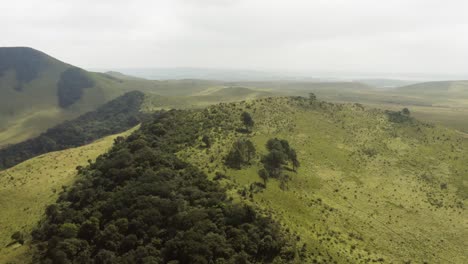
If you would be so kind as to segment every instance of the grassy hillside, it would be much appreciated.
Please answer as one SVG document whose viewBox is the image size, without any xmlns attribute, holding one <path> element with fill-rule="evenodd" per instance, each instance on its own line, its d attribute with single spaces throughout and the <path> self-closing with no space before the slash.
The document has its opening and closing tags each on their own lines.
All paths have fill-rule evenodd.
<svg viewBox="0 0 468 264">
<path fill-rule="evenodd" d="M 73 147 L 81 146 L 108 135 L 118 133 L 126 130 L 136 125 L 143 119 L 143 115 L 140 110 L 144 100 L 144 93 L 137 91 L 133 91 L 125 94 L 111 101 L 106 103 L 95 110 L 84 114 L 75 119 L 63 123 L 49 129 L 37 137 L 0 149 L 0 169 L 8 168 L 38 155 L 53 151 L 62 150 Z"/>
<path fill-rule="evenodd" d="M 0 209 L 2 213 L 0 217 L 0 263 L 31 263 L 29 248 L 30 232 L 44 216 L 45 208 L 56 200 L 63 189 L 72 185 L 77 176 L 76 167 L 88 165 L 88 160 L 93 160 L 99 155 L 107 151 L 112 145 L 118 136 L 128 136 L 135 128 L 120 134 L 106 137 L 88 145 L 84 146 L 46 154 L 29 160 L 7 170 L 0 171 Z M 10 237 L 15 231 L 20 231 L 25 234 L 26 242 L 23 246 L 14 243 Z"/>
<path fill-rule="evenodd" d="M 74 118 L 81 114 L 92 110 L 106 102 L 131 89 L 130 86 L 126 89 L 104 82 L 105 77 L 101 75 L 90 73 L 62 62 L 34 49 L 18 47 L 19 48 L 0 48 L 0 148 L 6 145 L 20 142 L 37 135 L 49 128 L 66 120 Z M 118 80 L 112 81 L 119 84 Z"/>
<path fill-rule="evenodd" d="M 468 234 L 466 203 L 468 196 L 468 137 L 460 132 L 420 122 L 405 114 L 368 108 L 358 104 L 334 104 L 299 98 L 264 98 L 235 103 L 223 103 L 203 109 L 172 111 L 166 117 L 157 115 L 155 120 L 147 123 L 126 143 L 88 170 L 98 170 L 119 183 L 136 173 L 127 166 L 149 166 L 155 162 L 174 161 L 171 153 L 176 152 L 179 158 L 206 172 L 209 178 L 225 187 L 228 194 L 234 201 L 251 205 L 255 210 L 276 220 L 289 235 L 296 237 L 297 244 L 293 250 L 303 263 L 370 263 L 374 262 L 395 263 L 466 263 L 468 256 L 464 250 L 465 238 Z M 257 172 L 262 168 L 262 156 L 268 154 L 264 144 L 271 138 L 285 139 L 296 150 L 300 166 L 296 172 L 288 162 L 282 173 L 290 178 L 269 178 L 264 189 Z M 250 140 L 256 149 L 253 159 L 238 170 L 225 166 L 225 160 L 233 143 L 239 139 Z M 115 221 L 90 211 L 117 209 L 107 205 L 112 194 L 101 196 L 103 203 L 75 205 L 69 215 L 100 216 L 107 226 Z M 255 124 L 251 132 L 247 132 L 239 117 L 244 111 L 250 112 Z M 140 191 L 117 187 L 118 192 L 116 198 Z M 72 199 L 80 193 L 75 190 L 63 199 Z M 162 160 L 151 151 L 166 153 Z M 136 240 L 146 244 L 144 236 L 139 235 Z M 154 179 L 166 175 L 168 164 L 164 163 L 164 173 Z M 90 177 L 102 177 L 94 173 L 84 173 Z M 162 251 L 164 258 L 171 258 L 166 251 Z M 170 164 L 171 169 L 183 165 Z M 87 188 L 85 183 L 75 188 Z M 107 180 L 98 184 L 111 184 Z M 124 202 L 118 199 L 111 204 Z M 118 174 L 112 168 L 123 171 Z M 92 248 L 101 246 L 92 244 Z"/>
<path fill-rule="evenodd" d="M 286 227 L 295 232 L 306 245 L 309 253 L 309 262 L 330 263 L 406 262 L 421 263 L 466 263 L 468 258 L 463 246 L 467 231 L 466 200 L 468 196 L 467 172 L 468 138 L 454 131 L 421 123 L 410 118 L 402 118 L 401 123 L 391 122 L 388 114 L 380 110 L 366 109 L 359 105 L 338 105 L 323 103 L 314 103 L 310 105 L 307 101 L 284 98 L 278 98 L 215 106 L 191 117 L 203 123 L 213 119 L 220 127 L 204 132 L 213 140 L 210 149 L 202 148 L 203 142 L 179 152 L 179 157 L 201 167 L 215 179 L 220 179 L 237 199 L 242 199 L 269 212 Z M 287 140 L 297 151 L 301 166 L 297 172 L 287 171 L 291 178 L 287 185 L 287 190 L 282 190 L 278 180 L 270 179 L 265 190 L 258 192 L 254 183 L 262 181 L 256 173 L 261 167 L 260 156 L 266 154 L 264 146 L 267 140 L 275 137 Z M 246 137 L 253 141 L 258 153 L 256 160 L 239 170 L 228 169 L 223 162 L 234 140 Z M 244 111 L 250 112 L 256 124 L 251 134 L 243 134 L 227 127 L 234 125 L 241 129 L 240 115 Z M 227 177 L 215 177 L 217 171 Z"/>
<path fill-rule="evenodd" d="M 310 92 L 315 93 L 320 99 L 332 102 L 361 103 L 377 108 L 395 110 L 406 107 L 410 109 L 414 116 L 422 120 L 456 129 L 464 132 L 468 132 L 468 120 L 466 117 L 468 113 L 468 81 L 448 81 L 419 83 L 392 89 L 376 89 L 371 85 L 378 85 L 372 81 L 361 80 L 362 83 L 358 82 L 313 83 L 311 82 L 241 82 L 236 84 L 252 89 L 265 89 L 276 93 L 277 94 L 306 96 Z"/>
<path fill-rule="evenodd" d="M 180 98 L 204 93 L 213 89 L 228 88 L 222 82 L 202 80 L 182 80 L 154 81 L 131 77 L 113 72 L 109 73 L 98 73 L 88 72 L 60 61 L 34 49 L 21 47 L 13 48 L 0 48 L 0 148 L 23 141 L 36 136 L 50 128 L 67 120 L 73 119 L 86 112 L 94 110 L 99 106 L 129 91 L 138 90 L 150 94 L 177 98 L 167 107 L 176 107 L 184 103 L 186 99 Z M 254 96 L 260 96 L 261 92 L 247 91 L 232 91 L 227 94 L 212 94 L 190 99 L 193 105 L 204 105 L 224 101 L 242 100 Z"/>
</svg>

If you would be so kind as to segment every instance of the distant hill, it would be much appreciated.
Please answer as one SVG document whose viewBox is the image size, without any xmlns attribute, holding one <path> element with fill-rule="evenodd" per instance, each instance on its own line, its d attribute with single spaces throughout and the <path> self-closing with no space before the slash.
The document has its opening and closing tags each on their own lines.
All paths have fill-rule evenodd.
<svg viewBox="0 0 468 264">
<path fill-rule="evenodd" d="M 397 88 L 396 91 L 403 94 L 416 93 L 416 94 L 421 93 L 429 94 L 434 95 L 442 95 L 445 97 L 455 96 L 458 97 L 462 94 L 468 95 L 468 80 L 461 80 L 459 81 L 442 81 L 426 82 L 409 85 Z"/>
<path fill-rule="evenodd" d="M 417 83 L 417 81 L 404 80 L 394 79 L 359 79 L 355 81 L 358 82 L 366 84 L 377 88 L 381 88 L 383 89 L 401 87 L 401 86 L 410 85 Z"/>
<path fill-rule="evenodd" d="M 120 79 L 112 79 L 103 74 L 91 73 L 79 68 L 60 61 L 46 54 L 31 48 L 21 47 L 13 47 L 9 48 L 0 48 L 0 146 L 19 142 L 43 132 L 48 128 L 65 120 L 73 118 L 83 113 L 94 109 L 100 105 L 132 89 Z"/>
</svg>

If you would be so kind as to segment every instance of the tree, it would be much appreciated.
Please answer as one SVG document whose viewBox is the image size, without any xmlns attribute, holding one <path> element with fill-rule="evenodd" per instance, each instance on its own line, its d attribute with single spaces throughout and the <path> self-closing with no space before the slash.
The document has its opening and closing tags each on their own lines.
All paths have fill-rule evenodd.
<svg viewBox="0 0 468 264">
<path fill-rule="evenodd" d="M 254 126 L 254 122 L 251 116 L 248 112 L 243 112 L 241 115 L 241 120 L 245 126 L 248 132 L 249 131 L 250 131 L 253 126 Z"/>
<path fill-rule="evenodd" d="M 268 170 L 270 175 L 274 177 L 280 176 L 281 172 L 281 166 L 285 163 L 287 156 L 282 152 L 277 150 L 273 150 L 263 157 L 262 162 L 264 163 L 265 169 L 267 169 Z"/>
<path fill-rule="evenodd" d="M 225 159 L 225 163 L 228 167 L 233 168 L 240 169 L 243 162 L 241 154 L 237 148 L 233 148 L 228 154 Z"/>
<path fill-rule="evenodd" d="M 313 93 L 309 93 L 309 100 L 311 103 L 317 100 L 317 98 L 315 94 Z"/>
<path fill-rule="evenodd" d="M 256 150 L 253 144 L 250 140 L 246 139 L 239 139 L 233 143 L 231 150 L 225 160 L 225 164 L 232 168 L 235 168 L 240 169 L 242 165 L 246 165 L 250 163 L 250 161 L 254 158 Z"/>
<path fill-rule="evenodd" d="M 249 140 L 245 140 L 244 143 L 245 152 L 246 156 L 246 161 L 250 163 L 250 161 L 254 158 L 256 151 L 255 147 L 251 141 Z"/>
<path fill-rule="evenodd" d="M 75 224 L 69 223 L 64 223 L 64 224 L 60 226 L 59 231 L 60 231 L 60 235 L 65 238 L 73 238 L 77 236 L 78 232 L 78 228 Z"/>
<path fill-rule="evenodd" d="M 268 182 L 269 175 L 268 171 L 264 168 L 263 168 L 258 171 L 258 174 L 263 181 L 265 186 L 267 185 L 267 180 Z"/>
<path fill-rule="evenodd" d="M 212 143 L 211 144 L 211 139 L 206 135 L 205 134 L 202 138 L 202 142 L 205 144 L 206 148 L 210 148 Z"/>
<path fill-rule="evenodd" d="M 410 116 L 410 112 L 408 108 L 403 108 L 402 110 L 402 114 L 408 116 Z"/>
</svg>

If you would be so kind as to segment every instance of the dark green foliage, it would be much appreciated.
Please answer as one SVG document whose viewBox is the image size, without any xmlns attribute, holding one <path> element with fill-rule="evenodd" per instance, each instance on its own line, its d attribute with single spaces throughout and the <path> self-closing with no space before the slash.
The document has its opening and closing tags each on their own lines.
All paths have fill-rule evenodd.
<svg viewBox="0 0 468 264">
<path fill-rule="evenodd" d="M 225 163 L 228 167 L 233 168 L 240 169 L 244 165 L 248 165 L 255 155 L 256 150 L 253 144 L 250 140 L 246 139 L 239 139 L 233 143 L 231 150 L 225 159 Z"/>
<path fill-rule="evenodd" d="M 40 52 L 30 48 L 18 47 L 13 47 L 9 48 L 0 48 L 0 78 L 7 70 L 14 70 L 16 74 L 16 78 L 18 85 L 15 89 L 21 92 L 22 84 L 27 83 L 35 79 L 38 75 L 42 67 L 44 67 L 47 63 L 46 55 Z"/>
<path fill-rule="evenodd" d="M 254 122 L 251 116 L 248 112 L 243 112 L 241 115 L 241 120 L 245 126 L 247 130 L 248 131 L 249 131 L 253 128 L 254 124 Z"/>
<path fill-rule="evenodd" d="M 410 116 L 410 111 L 407 109 L 409 108 L 405 108 L 401 111 L 391 111 L 389 110 L 385 111 L 388 117 L 390 122 L 397 123 L 403 123 L 410 122 L 413 120 Z"/>
<path fill-rule="evenodd" d="M 410 112 L 408 108 L 403 108 L 402 110 L 402 114 L 408 116 L 410 116 Z"/>
<path fill-rule="evenodd" d="M 316 95 L 313 93 L 309 93 L 309 100 L 311 103 L 316 101 L 317 99 Z"/>
<path fill-rule="evenodd" d="M 267 184 L 268 178 L 270 177 L 269 172 L 264 168 L 263 168 L 258 171 L 258 172 L 259 177 L 263 180 L 265 187 Z"/>
<path fill-rule="evenodd" d="M 85 71 L 81 69 L 76 67 L 72 67 L 64 71 L 61 75 L 59 80 L 57 84 L 57 89 L 58 103 L 60 107 L 64 108 L 68 107 L 77 101 L 82 97 L 83 93 L 83 89 L 88 88 L 94 86 L 94 82 L 88 75 Z"/>
<path fill-rule="evenodd" d="M 262 162 L 264 166 L 264 170 L 268 171 L 268 177 L 272 177 L 276 178 L 283 179 L 282 181 L 289 180 L 289 176 L 287 177 L 280 177 L 285 175 L 282 174 L 283 166 L 290 162 L 291 162 L 294 172 L 300 165 L 298 160 L 296 151 L 289 145 L 288 141 L 275 138 L 267 141 L 266 148 L 270 152 L 262 157 Z M 266 175 L 261 175 L 259 174 L 262 178 Z"/>
<path fill-rule="evenodd" d="M 173 111 L 157 114 L 154 121 L 144 123 L 140 129 L 125 140 L 118 140 L 110 152 L 101 156 L 90 166 L 82 169 L 81 178 L 69 191 L 61 195 L 57 205 L 48 207 L 46 212 L 47 218 L 33 234 L 34 242 L 38 249 L 34 263 L 203 263 L 268 263 L 275 259 L 288 264 L 294 257 L 294 247 L 280 231 L 280 226 L 268 218 L 260 215 L 250 206 L 233 203 L 227 196 L 224 189 L 214 181 L 210 181 L 202 171 L 178 159 L 176 153 L 187 145 L 195 145 L 199 136 L 204 132 L 199 130 L 195 124 L 199 122 L 187 111 Z"/>
<path fill-rule="evenodd" d="M 143 117 L 139 110 L 144 98 L 144 94 L 140 92 L 134 91 L 126 94 L 107 103 L 96 110 L 85 114 L 71 121 L 68 121 L 48 130 L 44 133 L 37 137 L 8 147 L 0 150 L 0 168 L 6 168 L 11 167 L 21 162 L 36 156 L 42 154 L 52 151 L 61 150 L 73 147 L 82 146 L 105 136 L 125 131 L 138 124 Z"/>
<path fill-rule="evenodd" d="M 202 142 L 205 144 L 206 148 L 210 148 L 212 143 L 211 144 L 211 139 L 206 135 L 205 134 L 202 138 Z"/>
</svg>

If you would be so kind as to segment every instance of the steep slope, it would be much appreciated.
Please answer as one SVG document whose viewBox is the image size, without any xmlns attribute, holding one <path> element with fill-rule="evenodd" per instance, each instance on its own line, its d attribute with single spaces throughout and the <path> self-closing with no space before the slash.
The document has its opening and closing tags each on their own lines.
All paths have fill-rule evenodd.
<svg viewBox="0 0 468 264">
<path fill-rule="evenodd" d="M 15 47 L 13 48 L 0 48 L 0 147 L 10 144 L 19 142 L 36 135 L 65 120 L 73 118 L 85 112 L 93 110 L 98 106 L 128 91 L 112 85 L 106 85 L 101 81 L 104 77 L 93 74 L 55 59 L 39 51 L 29 48 Z M 117 79 L 113 83 L 120 83 Z"/>
<path fill-rule="evenodd" d="M 77 178 L 76 166 L 86 166 L 89 160 L 94 160 L 97 156 L 106 152 L 112 145 L 117 137 L 126 137 L 137 128 L 135 128 L 120 134 L 109 136 L 85 146 L 45 154 L 27 161 L 7 170 L 0 171 L 0 209 L 2 213 L 0 217 L 0 263 L 31 263 L 31 253 L 28 247 L 30 239 L 30 233 L 33 228 L 44 216 L 45 208 L 56 200 L 63 189 L 71 186 Z M 26 242 L 24 246 L 15 243 L 10 237 L 18 230 L 22 233 Z"/>
<path fill-rule="evenodd" d="M 63 123 L 49 129 L 37 137 L 12 145 L 0 150 L 0 169 L 11 167 L 21 162 L 41 154 L 45 153 L 84 145 L 105 136 L 124 131 L 134 126 L 140 122 L 143 116 L 140 110 L 144 100 L 144 93 L 137 91 L 133 91 L 125 94 L 107 103 L 95 110 L 87 113 L 75 119 Z"/>
<path fill-rule="evenodd" d="M 205 170 L 212 177 L 223 182 L 233 196 L 251 203 L 269 212 L 285 226 L 300 236 L 300 240 L 305 243 L 309 258 L 305 263 L 350 263 L 391 262 L 466 263 L 468 256 L 463 246 L 467 231 L 466 219 L 468 215 L 465 207 L 468 194 L 467 178 L 468 144 L 466 137 L 454 131 L 421 123 L 399 112 L 385 112 L 380 110 L 366 109 L 361 105 L 345 105 L 316 102 L 311 103 L 304 99 L 277 98 L 209 107 L 204 112 L 193 114 L 192 118 L 200 123 L 213 122 L 219 125 L 209 130 L 198 128 L 211 140 L 210 148 L 200 148 L 204 143 L 179 151 L 179 157 Z M 256 174 L 262 167 L 261 156 L 266 154 L 265 143 L 270 138 L 286 139 L 296 150 L 301 166 L 296 173 L 286 164 L 285 173 L 291 180 L 281 184 L 281 180 L 269 179 L 265 190 L 257 188 L 263 180 Z M 235 141 L 240 138 L 247 138 L 253 142 L 258 154 L 251 163 L 238 170 L 227 168 L 224 161 Z M 249 134 L 238 132 L 243 126 L 239 117 L 244 110 L 250 112 L 255 122 L 253 132 Z"/>
</svg>

